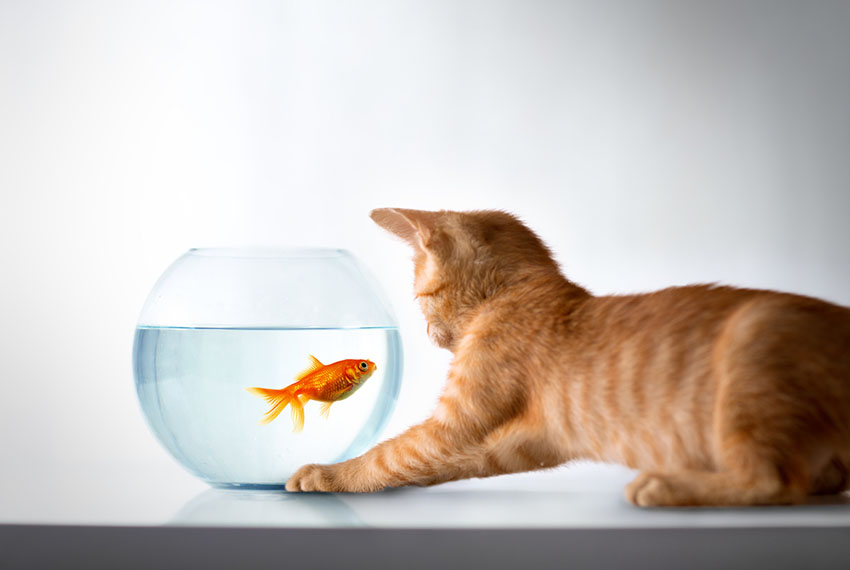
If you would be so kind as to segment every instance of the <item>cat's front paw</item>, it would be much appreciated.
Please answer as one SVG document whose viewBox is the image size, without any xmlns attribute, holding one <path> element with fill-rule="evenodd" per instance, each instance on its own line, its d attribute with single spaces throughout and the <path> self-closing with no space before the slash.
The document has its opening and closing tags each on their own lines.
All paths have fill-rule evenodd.
<svg viewBox="0 0 850 570">
<path fill-rule="evenodd" d="M 285 486 L 286 490 L 292 492 L 334 492 L 341 491 L 337 487 L 334 482 L 333 466 L 329 465 L 308 464 L 300 468 L 290 477 Z"/>
<path fill-rule="evenodd" d="M 290 477 L 285 486 L 287 491 L 296 492 L 337 492 L 364 493 L 377 491 L 387 486 L 372 478 L 363 476 L 364 472 L 357 462 L 359 458 L 341 463 L 330 465 L 309 464 L 300 468 Z"/>
</svg>

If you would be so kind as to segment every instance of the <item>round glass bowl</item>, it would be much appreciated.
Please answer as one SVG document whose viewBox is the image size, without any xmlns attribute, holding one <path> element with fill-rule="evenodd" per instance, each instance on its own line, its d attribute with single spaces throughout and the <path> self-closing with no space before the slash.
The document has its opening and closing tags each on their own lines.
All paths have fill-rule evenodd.
<svg viewBox="0 0 850 570">
<path fill-rule="evenodd" d="M 186 469 L 214 486 L 238 488 L 281 488 L 299 466 L 309 463 L 333 463 L 356 456 L 375 444 L 395 406 L 401 380 L 402 352 L 396 317 L 379 285 L 349 251 L 335 249 L 192 249 L 175 261 L 158 280 L 142 309 L 135 335 L 133 359 L 136 388 L 144 415 L 160 442 Z M 326 365 L 349 358 L 374 362 L 378 369 L 349 397 L 335 403 L 326 418 L 320 414 L 320 401 L 306 402 L 303 432 L 294 432 L 289 407 L 269 424 L 259 424 L 270 404 L 245 390 L 249 387 L 281 389 L 295 382 L 297 375 L 309 365 L 310 354 Z"/>
</svg>

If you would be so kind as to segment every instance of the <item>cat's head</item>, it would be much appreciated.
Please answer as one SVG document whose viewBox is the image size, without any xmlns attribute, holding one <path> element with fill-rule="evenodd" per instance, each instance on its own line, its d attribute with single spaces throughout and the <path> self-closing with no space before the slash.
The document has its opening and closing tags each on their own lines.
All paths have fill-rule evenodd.
<svg viewBox="0 0 850 570">
<path fill-rule="evenodd" d="M 414 249 L 414 292 L 428 322 L 428 336 L 439 346 L 452 350 L 461 335 L 470 315 L 487 299 L 539 271 L 557 271 L 557 267 L 548 249 L 536 235 L 513 215 L 500 211 L 474 211 L 468 212 L 440 211 L 436 212 L 395 208 L 382 208 L 371 211 L 371 218 L 381 226 L 407 241 Z"/>
</svg>

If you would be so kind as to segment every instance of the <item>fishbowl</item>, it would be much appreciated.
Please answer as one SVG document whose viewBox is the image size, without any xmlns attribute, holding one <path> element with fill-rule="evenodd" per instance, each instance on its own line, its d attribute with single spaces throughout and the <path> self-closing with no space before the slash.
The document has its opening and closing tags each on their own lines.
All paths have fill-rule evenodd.
<svg viewBox="0 0 850 570">
<path fill-rule="evenodd" d="M 402 350 L 396 317 L 379 284 L 350 252 L 339 249 L 192 249 L 176 260 L 156 282 L 140 314 L 134 339 L 133 364 L 138 399 L 151 430 L 173 457 L 189 471 L 214 486 L 228 488 L 283 488 L 287 479 L 303 464 L 339 462 L 360 455 L 377 441 L 395 406 L 401 383 Z M 270 420 L 269 411 L 276 408 L 278 415 Z"/>
</svg>

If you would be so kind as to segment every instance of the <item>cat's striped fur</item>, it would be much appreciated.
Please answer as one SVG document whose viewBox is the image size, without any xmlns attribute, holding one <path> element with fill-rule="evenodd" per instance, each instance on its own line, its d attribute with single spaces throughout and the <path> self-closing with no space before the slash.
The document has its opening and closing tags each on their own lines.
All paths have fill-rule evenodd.
<svg viewBox="0 0 850 570">
<path fill-rule="evenodd" d="M 627 498 L 638 505 L 738 505 L 800 502 L 811 493 L 837 493 L 847 489 L 850 469 L 850 309 L 804 296 L 708 285 L 672 288 L 644 295 L 596 297 L 562 276 L 548 249 L 534 233 L 510 214 L 492 211 L 463 212 L 380 209 L 371 213 L 377 223 L 408 241 L 414 249 L 415 287 L 433 342 L 455 353 L 436 412 L 425 422 L 355 458 L 336 465 L 304 465 L 287 483 L 287 490 L 369 492 L 392 486 L 420 485 L 551 467 L 579 458 L 621 463 L 642 471 L 626 489 Z"/>
</svg>

